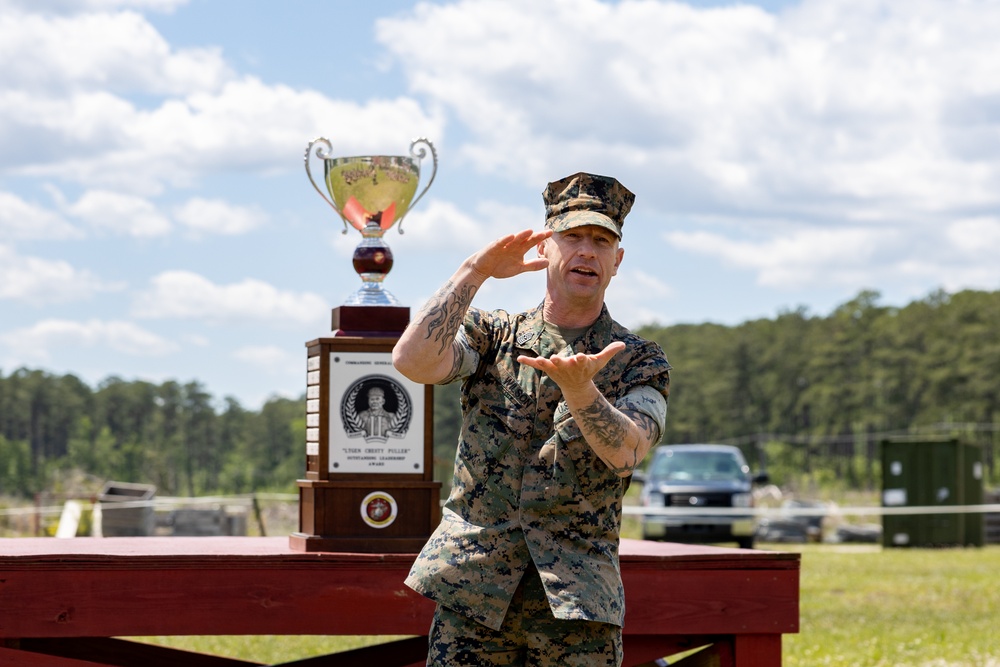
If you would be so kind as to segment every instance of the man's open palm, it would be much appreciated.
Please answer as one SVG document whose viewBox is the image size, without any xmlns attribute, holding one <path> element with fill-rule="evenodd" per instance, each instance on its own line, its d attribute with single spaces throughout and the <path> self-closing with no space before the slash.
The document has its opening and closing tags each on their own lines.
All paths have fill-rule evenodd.
<svg viewBox="0 0 1000 667">
<path fill-rule="evenodd" d="M 576 354 L 569 356 L 553 356 L 549 358 L 537 357 L 519 356 L 517 361 L 543 372 L 551 378 L 565 393 L 584 386 L 619 352 L 625 348 L 625 343 L 621 341 L 614 341 L 597 354 Z"/>
</svg>

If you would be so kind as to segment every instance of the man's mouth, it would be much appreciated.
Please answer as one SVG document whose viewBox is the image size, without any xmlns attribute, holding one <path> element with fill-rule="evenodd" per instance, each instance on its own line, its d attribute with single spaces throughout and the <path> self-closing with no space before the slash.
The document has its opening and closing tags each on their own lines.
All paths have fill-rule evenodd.
<svg viewBox="0 0 1000 667">
<path fill-rule="evenodd" d="M 586 267 L 576 267 L 572 269 L 571 268 L 571 272 L 588 277 L 596 277 L 598 273 Z"/>
</svg>

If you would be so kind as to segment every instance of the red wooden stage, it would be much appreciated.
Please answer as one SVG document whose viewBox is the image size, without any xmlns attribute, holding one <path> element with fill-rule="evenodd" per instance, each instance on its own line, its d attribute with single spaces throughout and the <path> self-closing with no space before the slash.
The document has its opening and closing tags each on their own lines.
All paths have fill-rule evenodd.
<svg viewBox="0 0 1000 667">
<path fill-rule="evenodd" d="M 365 649 L 282 664 L 319 665 L 423 665 L 433 604 L 402 584 L 414 554 L 313 553 L 290 550 L 287 538 L 144 537 L 140 538 L 0 539 L 0 665 L 71 667 L 117 666 L 124 667 L 209 667 L 258 663 L 181 652 L 117 638 L 168 635 L 414 635 L 408 639 Z M 799 554 L 623 540 L 620 557 L 626 593 L 625 665 L 638 665 L 691 648 L 712 643 L 696 664 L 768 667 L 781 665 L 781 634 L 799 631 Z"/>
</svg>

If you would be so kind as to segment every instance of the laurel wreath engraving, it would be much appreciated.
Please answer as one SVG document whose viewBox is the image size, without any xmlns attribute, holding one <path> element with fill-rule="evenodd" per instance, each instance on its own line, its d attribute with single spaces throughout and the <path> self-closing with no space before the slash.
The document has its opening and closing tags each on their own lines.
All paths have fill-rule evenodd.
<svg viewBox="0 0 1000 667">
<path fill-rule="evenodd" d="M 362 387 L 362 383 L 358 382 L 351 389 L 342 405 L 342 416 L 348 436 L 352 438 L 364 437 L 375 440 L 385 440 L 378 437 L 366 437 L 364 424 L 355 409 L 357 395 Z M 398 408 L 391 421 L 387 432 L 387 436 L 399 439 L 405 438 L 409 424 L 411 411 L 409 399 L 395 383 L 389 383 L 397 400 Z"/>
</svg>

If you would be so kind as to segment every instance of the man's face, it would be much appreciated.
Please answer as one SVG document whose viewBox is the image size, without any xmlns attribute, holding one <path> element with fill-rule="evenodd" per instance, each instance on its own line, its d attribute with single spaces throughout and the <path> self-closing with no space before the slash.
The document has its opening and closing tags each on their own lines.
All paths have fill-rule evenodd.
<svg viewBox="0 0 1000 667">
<path fill-rule="evenodd" d="M 567 299 L 569 303 L 575 300 L 588 300 L 599 299 L 603 303 L 604 293 L 612 278 L 617 273 L 624 251 L 619 245 L 617 236 L 605 228 L 594 225 L 586 225 L 557 233 L 537 246 L 539 255 L 549 259 L 548 274 L 548 288 L 553 297 Z"/>
<path fill-rule="evenodd" d="M 380 391 L 374 390 L 369 393 L 368 400 L 369 408 L 376 411 L 381 410 L 385 402 L 384 394 Z"/>
</svg>

